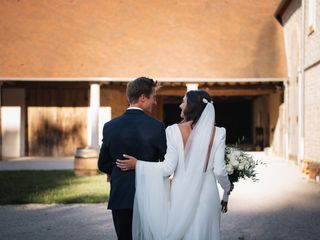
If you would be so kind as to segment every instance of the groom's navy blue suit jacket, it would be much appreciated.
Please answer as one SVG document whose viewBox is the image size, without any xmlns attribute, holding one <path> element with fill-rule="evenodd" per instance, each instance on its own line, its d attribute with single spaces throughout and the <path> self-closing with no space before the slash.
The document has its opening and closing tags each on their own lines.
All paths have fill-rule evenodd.
<svg viewBox="0 0 320 240">
<path fill-rule="evenodd" d="M 117 159 L 124 159 L 123 154 L 127 154 L 142 160 L 155 162 L 163 160 L 166 152 L 166 138 L 164 126 L 161 122 L 149 116 L 142 111 L 137 109 L 128 109 L 124 114 L 106 123 L 105 124 L 103 130 L 103 139 L 98 162 L 98 166 L 99 170 L 111 176 L 111 187 L 108 208 L 111 209 L 132 209 L 133 205 L 135 190 L 135 170 L 122 171 L 117 167 L 115 163 Z"/>
</svg>

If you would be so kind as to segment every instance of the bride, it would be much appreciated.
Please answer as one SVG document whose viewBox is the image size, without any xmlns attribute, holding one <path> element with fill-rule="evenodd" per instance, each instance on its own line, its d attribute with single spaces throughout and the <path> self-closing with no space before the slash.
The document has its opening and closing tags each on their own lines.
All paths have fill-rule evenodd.
<svg viewBox="0 0 320 240">
<path fill-rule="evenodd" d="M 232 187 L 228 179 L 224 161 L 226 132 L 224 128 L 215 127 L 215 111 L 208 92 L 201 90 L 187 92 L 180 106 L 183 122 L 170 126 L 166 129 L 167 143 L 167 151 L 164 162 L 151 162 L 141 161 L 129 155 L 124 155 L 126 160 L 117 160 L 117 166 L 125 171 L 136 168 L 136 188 L 133 218 L 133 239 L 145 240 L 156 239 L 162 240 L 167 239 L 173 240 L 182 239 L 186 240 L 203 239 L 220 240 L 220 209 L 226 213 L 228 198 Z M 220 203 L 217 180 L 224 190 L 223 199 Z"/>
</svg>

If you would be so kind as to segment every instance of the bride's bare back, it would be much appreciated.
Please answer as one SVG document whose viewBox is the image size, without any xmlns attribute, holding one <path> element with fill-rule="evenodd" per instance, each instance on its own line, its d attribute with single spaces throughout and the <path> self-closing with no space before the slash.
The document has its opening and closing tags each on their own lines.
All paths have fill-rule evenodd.
<svg viewBox="0 0 320 240">
<path fill-rule="evenodd" d="M 187 122 L 179 123 L 178 126 L 180 130 L 182 136 L 183 142 L 184 147 L 185 147 L 187 143 L 192 130 L 191 123 L 191 121 Z"/>
</svg>

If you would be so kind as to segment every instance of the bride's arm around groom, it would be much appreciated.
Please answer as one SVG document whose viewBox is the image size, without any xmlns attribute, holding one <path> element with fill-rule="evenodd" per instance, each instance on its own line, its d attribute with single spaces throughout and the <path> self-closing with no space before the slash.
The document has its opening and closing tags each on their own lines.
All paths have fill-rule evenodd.
<svg viewBox="0 0 320 240">
<path fill-rule="evenodd" d="M 215 111 L 209 95 L 204 91 L 189 91 L 184 98 L 180 106 L 183 123 L 172 125 L 166 129 L 167 151 L 164 162 L 152 163 L 138 160 L 133 157 L 125 155 L 128 160 L 117 160 L 117 166 L 122 170 L 136 168 L 136 188 L 133 223 L 133 239 L 171 239 L 220 239 L 220 200 L 216 180 L 224 190 L 224 201 L 227 201 L 227 196 L 230 191 L 230 185 L 224 161 L 226 132 L 224 128 L 214 127 L 215 119 Z M 168 178 L 174 172 L 173 180 L 170 188 Z"/>
<path fill-rule="evenodd" d="M 167 177 L 173 174 L 176 169 L 178 163 L 179 157 L 179 152 L 176 145 L 175 141 L 178 141 L 177 137 L 177 132 L 173 131 L 176 125 L 172 125 L 167 127 L 166 131 L 167 149 L 164 159 L 166 160 L 162 162 L 149 162 L 144 160 L 139 160 L 132 156 L 124 154 L 123 156 L 128 160 L 117 160 L 116 164 L 121 170 L 126 171 L 131 169 L 144 168 L 152 169 L 156 168 L 163 177 Z"/>
</svg>

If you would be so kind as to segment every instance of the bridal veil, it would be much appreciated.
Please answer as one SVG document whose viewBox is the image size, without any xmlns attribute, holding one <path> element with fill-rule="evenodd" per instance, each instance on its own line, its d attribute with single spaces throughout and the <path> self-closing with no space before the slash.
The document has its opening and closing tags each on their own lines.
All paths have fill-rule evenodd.
<svg viewBox="0 0 320 240">
<path fill-rule="evenodd" d="M 205 176 L 205 168 L 208 152 L 211 154 L 210 160 L 214 154 L 214 146 L 208 151 L 215 120 L 215 111 L 212 103 L 207 103 L 205 108 L 199 120 L 194 127 L 190 135 L 187 143 L 185 149 L 176 141 L 172 141 L 171 136 L 167 136 L 168 148 L 172 147 L 177 149 L 176 154 L 179 155 L 179 147 L 183 157 L 166 155 L 163 163 L 159 163 L 140 161 L 137 162 L 136 171 L 136 192 L 134 204 L 133 223 L 133 239 L 140 240 L 162 240 L 166 239 L 173 240 L 182 239 L 189 227 L 197 210 L 199 204 L 199 200 Z M 171 190 L 168 176 L 164 176 L 163 170 L 163 166 L 170 157 L 178 157 L 179 171 L 173 178 Z"/>
</svg>

